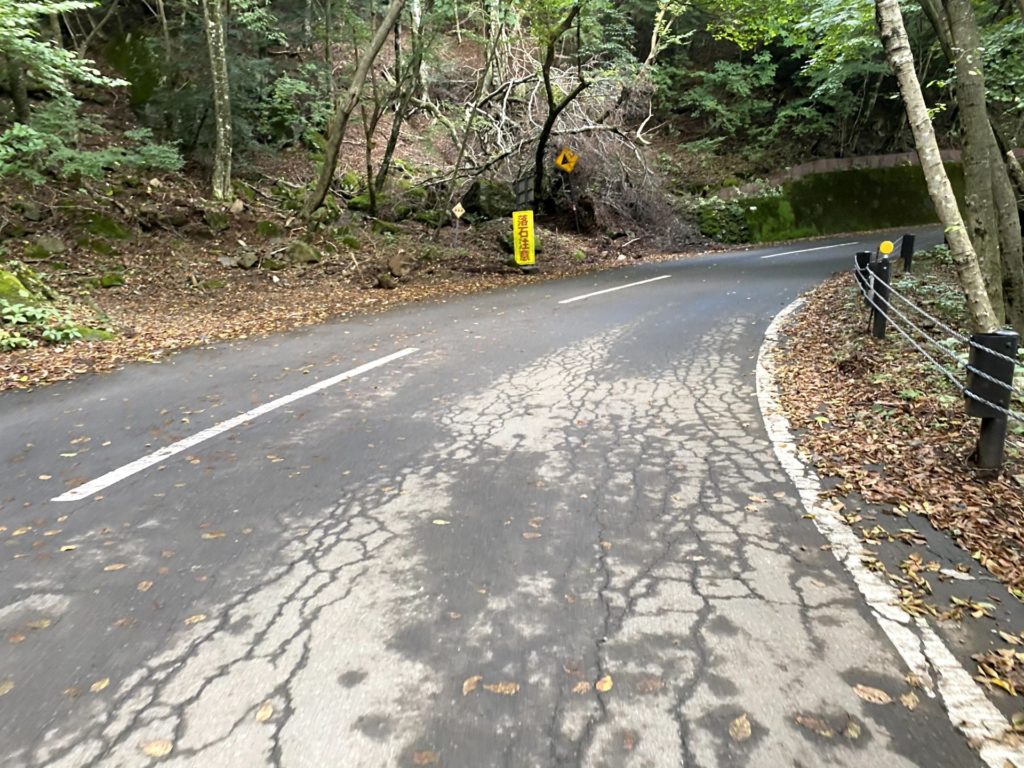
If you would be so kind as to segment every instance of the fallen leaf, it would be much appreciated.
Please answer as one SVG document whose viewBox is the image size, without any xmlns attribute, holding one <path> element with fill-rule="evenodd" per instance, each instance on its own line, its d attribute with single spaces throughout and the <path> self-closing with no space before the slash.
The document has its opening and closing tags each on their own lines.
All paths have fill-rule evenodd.
<svg viewBox="0 0 1024 768">
<path fill-rule="evenodd" d="M 53 478 L 51 477 L 53 476 L 46 474 L 42 474 L 38 476 L 38 479 L 42 481 L 47 481 Z"/>
<path fill-rule="evenodd" d="M 14 682 L 10 679 L 1 681 L 0 682 L 0 696 L 4 696 L 14 689 Z"/>
<path fill-rule="evenodd" d="M 59 548 L 59 552 L 68 552 L 73 551 L 77 549 L 77 545 L 64 545 Z"/>
<path fill-rule="evenodd" d="M 482 679 L 482 675 L 474 675 L 465 680 L 462 686 L 462 691 L 464 696 L 475 690 Z"/>
<path fill-rule="evenodd" d="M 605 693 L 611 690 L 613 686 L 613 681 L 611 675 L 605 675 L 595 683 L 595 688 L 598 692 Z"/>
<path fill-rule="evenodd" d="M 438 518 L 438 519 L 431 520 L 433 524 L 439 526 L 446 526 L 452 523 L 448 520 Z"/>
<path fill-rule="evenodd" d="M 13 633 L 6 638 L 10 644 L 19 644 L 27 639 L 25 635 L 20 633 Z"/>
<path fill-rule="evenodd" d="M 812 731 L 825 738 L 832 738 L 834 733 L 831 727 L 828 723 L 821 719 L 811 715 L 801 714 L 794 719 L 798 724 L 807 729 Z"/>
<path fill-rule="evenodd" d="M 120 571 L 126 568 L 128 564 L 122 563 L 112 563 L 104 566 L 103 571 L 108 572 Z"/>
<path fill-rule="evenodd" d="M 65 689 L 62 693 L 69 698 L 76 699 L 80 697 L 82 692 L 80 688 L 74 687 L 70 687 Z"/>
<path fill-rule="evenodd" d="M 148 756 L 157 758 L 164 757 L 171 753 L 173 749 L 173 745 L 171 741 L 163 739 L 144 742 L 141 748 L 144 754 Z"/>
<path fill-rule="evenodd" d="M 272 717 L 274 710 L 272 703 L 266 700 L 258 709 L 255 714 L 255 718 L 258 722 L 263 723 L 268 721 Z"/>
<path fill-rule="evenodd" d="M 537 532 L 523 532 L 521 536 L 525 539 L 530 540 L 538 539 L 542 537 L 542 534 Z"/>
<path fill-rule="evenodd" d="M 194 625 L 199 623 L 207 619 L 207 615 L 200 613 L 188 617 L 183 621 L 187 625 Z"/>
<path fill-rule="evenodd" d="M 11 532 L 11 537 L 18 537 L 23 535 L 31 531 L 31 527 L 21 527 Z"/>
<path fill-rule="evenodd" d="M 892 699 L 890 695 L 879 689 L 858 684 L 853 689 L 856 695 L 867 702 L 882 705 L 892 703 Z"/>
<path fill-rule="evenodd" d="M 589 692 L 591 688 L 591 684 L 587 681 L 578 681 L 572 688 L 572 693 L 580 695 L 585 694 Z"/>
<path fill-rule="evenodd" d="M 919 703 L 919 698 L 915 693 L 911 691 L 900 696 L 900 701 L 908 710 L 912 711 L 916 709 Z"/>
<path fill-rule="evenodd" d="M 91 685 L 89 690 L 93 693 L 98 693 L 103 691 L 109 686 L 110 682 L 110 678 L 104 678 L 95 682 Z"/>
<path fill-rule="evenodd" d="M 603 551 L 609 551 L 612 547 L 612 543 L 607 541 L 601 541 L 600 546 Z"/>
<path fill-rule="evenodd" d="M 857 740 L 861 735 L 861 727 L 859 723 L 851 717 L 848 721 L 843 733 L 846 738 L 850 740 Z"/>
<path fill-rule="evenodd" d="M 528 525 L 532 528 L 539 529 L 544 518 L 540 516 L 537 516 L 532 518 L 528 521 Z"/>
<path fill-rule="evenodd" d="M 485 690 L 502 695 L 513 695 L 517 693 L 520 687 L 518 683 L 510 681 L 497 682 L 499 683 L 485 684 L 482 686 Z"/>
<path fill-rule="evenodd" d="M 731 738 L 737 742 L 743 742 L 749 739 L 752 734 L 752 729 L 747 714 L 743 713 L 729 724 L 729 733 Z"/>
<path fill-rule="evenodd" d="M 137 590 L 141 592 L 146 592 L 153 586 L 153 582 L 149 580 L 145 580 L 139 582 L 137 586 Z"/>
<path fill-rule="evenodd" d="M 423 751 L 418 751 L 413 753 L 413 761 L 416 766 L 435 765 L 439 763 L 439 755 L 435 752 L 427 750 Z"/>
<path fill-rule="evenodd" d="M 222 538 L 226 536 L 226 533 L 223 531 L 206 531 L 201 534 L 201 538 L 205 540 L 209 540 Z"/>
<path fill-rule="evenodd" d="M 43 618 L 26 623 L 27 628 L 35 630 L 40 630 L 48 628 L 52 625 L 52 620 L 47 618 Z"/>
</svg>

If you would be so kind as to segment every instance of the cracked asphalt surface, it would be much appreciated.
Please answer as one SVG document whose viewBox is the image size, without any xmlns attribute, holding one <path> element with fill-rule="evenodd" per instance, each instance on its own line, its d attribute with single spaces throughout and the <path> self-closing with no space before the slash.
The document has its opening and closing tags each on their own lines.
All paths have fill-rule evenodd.
<svg viewBox="0 0 1024 768">
<path fill-rule="evenodd" d="M 466 766 L 980 766 L 935 699 L 922 696 L 918 709 L 871 704 L 854 695 L 858 683 L 901 694 L 906 670 L 802 509 L 767 440 L 755 397 L 754 364 L 765 328 L 782 305 L 849 261 L 852 248 L 761 259 L 781 247 L 636 268 L 427 305 L 281 337 L 185 353 L 166 362 L 0 399 L 0 679 L 14 685 L 0 697 L 0 766 Z M 419 352 L 225 433 L 80 502 L 55 503 L 53 496 L 204 428 L 351 367 L 411 345 Z M 664 274 L 672 278 L 560 307 L 559 300 Z M 745 713 L 751 736 L 734 739 L 729 725 Z M 155 743 L 172 748 L 162 759 L 145 754 Z M 607 675 L 611 690 L 594 689 Z"/>
</svg>

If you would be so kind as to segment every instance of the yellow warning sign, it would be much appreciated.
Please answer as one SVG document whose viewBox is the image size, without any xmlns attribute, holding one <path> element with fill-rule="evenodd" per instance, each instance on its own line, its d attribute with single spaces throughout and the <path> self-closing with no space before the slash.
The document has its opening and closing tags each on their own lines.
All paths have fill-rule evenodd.
<svg viewBox="0 0 1024 768">
<path fill-rule="evenodd" d="M 893 242 L 886 240 L 880 244 L 879 250 L 882 255 L 889 255 L 893 253 L 895 247 Z"/>
<path fill-rule="evenodd" d="M 557 156 L 555 162 L 556 166 L 567 173 L 572 173 L 579 158 L 569 147 L 563 147 Z"/>
<path fill-rule="evenodd" d="M 513 233 L 515 260 L 518 266 L 531 266 L 535 264 L 535 245 L 533 211 L 529 210 L 513 212 Z"/>
</svg>

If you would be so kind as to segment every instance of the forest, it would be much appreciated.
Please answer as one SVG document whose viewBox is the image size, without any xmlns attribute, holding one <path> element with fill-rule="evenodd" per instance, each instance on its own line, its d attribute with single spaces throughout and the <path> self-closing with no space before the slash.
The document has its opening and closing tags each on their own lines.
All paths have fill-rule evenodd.
<svg viewBox="0 0 1024 768">
<path fill-rule="evenodd" d="M 705 243 L 768 240 L 934 221 L 941 222 L 977 330 L 1024 326 L 1024 271 L 1020 220 L 1024 182 L 1017 150 L 1024 134 L 1024 0 L 822 0 L 572 0 L 335 2 L 331 0 L 0 0 L 0 259 L 4 260 L 0 349 L 11 350 L 112 334 L 128 314 L 160 303 L 152 293 L 171 281 L 179 304 L 230 304 L 232 294 L 243 289 L 305 284 L 313 294 L 340 280 L 360 288 L 394 288 L 418 274 L 460 267 L 479 275 L 508 270 L 508 216 L 519 207 L 537 211 L 541 238 L 572 267 Z M 822 159 L 847 175 L 779 181 L 778 173 Z M 863 202 L 841 197 L 859 185 L 877 204 L 876 221 L 856 218 Z M 137 302 L 107 310 L 103 296 L 129 287 Z M 89 323 L 51 299 L 59 293 L 92 310 Z M 563 147 L 581 158 L 571 175 L 552 164 Z M 346 299 L 318 310 L 317 318 L 344 311 Z"/>
</svg>

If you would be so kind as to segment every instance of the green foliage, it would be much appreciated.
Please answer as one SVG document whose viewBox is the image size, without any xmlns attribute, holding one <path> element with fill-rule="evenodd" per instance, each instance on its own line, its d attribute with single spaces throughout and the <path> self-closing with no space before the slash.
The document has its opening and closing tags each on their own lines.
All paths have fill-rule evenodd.
<svg viewBox="0 0 1024 768">
<path fill-rule="evenodd" d="M 303 141 L 311 148 L 320 150 L 321 136 L 331 115 L 332 105 L 327 95 L 326 73 L 320 65 L 305 65 L 296 73 L 298 77 L 286 73 L 278 77 L 272 84 L 265 99 L 258 103 L 256 123 L 258 139 L 272 143 L 289 144 Z"/>
<path fill-rule="evenodd" d="M 85 177 L 96 179 L 101 178 L 109 171 L 121 168 L 145 170 L 178 171 L 183 161 L 174 145 L 155 143 L 149 129 L 136 129 L 125 132 L 126 146 L 109 145 L 94 149 L 80 148 L 80 142 L 84 137 L 101 135 L 105 132 L 95 123 L 79 115 L 73 103 L 59 99 L 36 111 L 30 124 L 15 124 L 0 135 L 0 176 L 20 176 L 36 184 L 44 184 L 48 175 L 63 178 Z"/>
<path fill-rule="evenodd" d="M 72 98 L 69 82 L 76 81 L 105 86 L 124 85 L 123 81 L 106 78 L 88 62 L 78 57 L 74 52 L 60 48 L 51 42 L 38 38 L 42 18 L 55 14 L 70 13 L 89 9 L 97 4 L 94 0 L 34 0 L 27 2 L 20 0 L 3 0 L 0 4 L 0 57 L 7 56 L 24 67 L 33 80 L 55 95 L 65 98 Z"/>
<path fill-rule="evenodd" d="M 774 83 L 776 67 L 770 54 L 761 51 L 748 62 L 718 61 L 710 71 L 692 74 L 696 81 L 683 91 L 681 95 L 672 97 L 674 106 L 688 111 L 693 115 L 704 118 L 708 128 L 718 136 L 732 136 L 746 132 L 756 125 L 763 122 L 773 108 L 773 103 L 765 90 Z M 672 93 L 665 88 L 671 84 L 664 79 L 673 71 L 663 68 L 659 73 L 663 93 Z"/>
<path fill-rule="evenodd" d="M 1024 115 L 1024 58 L 1020 55 L 1024 47 L 1024 20 L 1019 15 L 1015 15 L 982 30 L 985 65 L 986 84 L 990 100 L 1018 118 Z"/>
<path fill-rule="evenodd" d="M 15 303 L 0 298 L 0 350 L 9 351 L 14 349 L 35 347 L 41 342 L 52 344 L 65 344 L 83 337 L 82 331 L 76 326 L 70 317 L 53 307 Z"/>
</svg>

